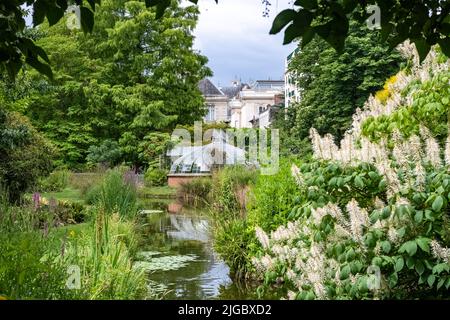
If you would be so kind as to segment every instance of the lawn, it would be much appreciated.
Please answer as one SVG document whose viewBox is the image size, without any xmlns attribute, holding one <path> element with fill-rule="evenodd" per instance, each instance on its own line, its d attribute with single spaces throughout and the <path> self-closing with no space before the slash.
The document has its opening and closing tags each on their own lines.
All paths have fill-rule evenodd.
<svg viewBox="0 0 450 320">
<path fill-rule="evenodd" d="M 138 194 L 139 198 L 174 198 L 176 195 L 176 190 L 175 188 L 171 188 L 168 186 L 163 186 L 161 187 L 144 187 L 138 190 Z"/>
<path fill-rule="evenodd" d="M 47 199 L 49 199 L 53 198 L 59 200 L 73 202 L 84 202 L 84 199 L 82 198 L 80 190 L 75 189 L 70 187 L 67 188 L 66 187 L 63 191 L 57 192 L 47 192 L 40 194 Z"/>
</svg>

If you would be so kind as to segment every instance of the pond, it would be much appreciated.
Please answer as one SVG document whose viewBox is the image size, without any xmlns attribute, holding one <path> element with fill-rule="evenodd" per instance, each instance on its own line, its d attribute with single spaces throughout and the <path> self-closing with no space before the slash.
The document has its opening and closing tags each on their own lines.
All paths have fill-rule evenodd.
<svg viewBox="0 0 450 320">
<path fill-rule="evenodd" d="M 212 299 L 256 299 L 256 288 L 249 288 L 244 284 L 234 283 L 229 275 L 229 268 L 217 255 L 213 249 L 209 230 L 210 222 L 208 216 L 200 210 L 187 210 L 174 203 L 160 203 L 148 201 L 145 208 L 154 209 L 164 209 L 162 213 L 152 213 L 144 217 L 143 238 L 138 257 L 138 264 L 147 270 L 151 290 L 164 299 L 191 299 L 195 300 Z M 168 213 L 174 210 L 178 213 Z"/>
</svg>

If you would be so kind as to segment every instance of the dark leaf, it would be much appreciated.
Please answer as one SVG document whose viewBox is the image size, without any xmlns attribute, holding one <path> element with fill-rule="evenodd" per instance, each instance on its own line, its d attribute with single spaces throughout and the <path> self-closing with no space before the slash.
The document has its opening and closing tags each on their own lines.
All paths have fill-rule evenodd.
<svg viewBox="0 0 450 320">
<path fill-rule="evenodd" d="M 86 7 L 80 7 L 80 14 L 81 26 L 84 32 L 92 32 L 94 25 L 94 15 L 92 11 Z"/>
<path fill-rule="evenodd" d="M 441 48 L 443 53 L 448 57 L 450 57 L 450 37 L 446 37 L 446 38 L 439 40 L 439 42 L 438 42 Z"/>
<path fill-rule="evenodd" d="M 294 10 L 290 9 L 286 9 L 279 13 L 274 20 L 272 27 L 270 31 L 270 34 L 276 34 L 278 33 L 292 21 L 293 21 L 296 16 L 297 12 Z"/>
</svg>

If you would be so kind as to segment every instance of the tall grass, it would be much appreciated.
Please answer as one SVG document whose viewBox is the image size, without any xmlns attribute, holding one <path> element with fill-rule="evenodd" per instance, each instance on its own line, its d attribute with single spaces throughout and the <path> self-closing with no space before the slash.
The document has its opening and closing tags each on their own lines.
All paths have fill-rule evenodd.
<svg viewBox="0 0 450 320">
<path fill-rule="evenodd" d="M 209 202 L 210 194 L 212 187 L 212 180 L 209 178 L 197 178 L 190 181 L 182 183 L 179 187 L 177 191 L 177 197 L 182 203 L 192 205 L 204 205 Z"/>
<path fill-rule="evenodd" d="M 102 185 L 102 193 L 96 207 L 91 208 L 92 219 L 83 232 L 78 233 L 73 230 L 62 234 L 60 229 L 52 229 L 53 223 L 42 220 L 39 210 L 32 206 L 12 207 L 8 202 L 7 192 L 0 192 L 0 296 L 10 299 L 135 299 L 147 297 L 147 285 L 144 272 L 133 267 L 133 256 L 136 250 L 137 242 L 134 222 L 130 217 L 134 216 L 136 205 L 133 190 L 129 183 L 123 181 L 121 175 L 116 172 L 111 172 Z M 68 289 L 66 285 L 68 266 L 79 266 L 81 273 L 81 287 L 77 289 Z"/>
<path fill-rule="evenodd" d="M 81 288 L 79 294 L 82 299 L 135 299 L 145 297 L 147 291 L 144 271 L 133 267 L 132 254 L 136 248 L 137 241 L 134 235 L 134 223 L 120 218 L 118 214 L 107 214 L 101 209 L 96 212 L 94 221 L 86 234 L 79 235 L 77 239 L 68 244 L 63 262 L 67 265 L 78 265 L 81 270 Z"/>
<path fill-rule="evenodd" d="M 256 182 L 258 175 L 257 171 L 251 170 L 243 166 L 228 166 L 213 175 L 213 188 L 212 192 L 213 200 L 213 206 L 215 211 L 222 212 L 232 216 L 239 214 L 244 215 L 246 208 L 246 199 L 248 187 Z"/>
<path fill-rule="evenodd" d="M 103 209 L 108 214 L 117 213 L 122 217 L 126 217 L 130 218 L 134 217 L 137 211 L 137 193 L 135 179 L 130 179 L 129 174 L 125 175 L 117 169 L 108 171 L 100 184 L 92 186 L 90 191 L 86 194 L 86 200 L 89 204 L 93 204 Z"/>
</svg>

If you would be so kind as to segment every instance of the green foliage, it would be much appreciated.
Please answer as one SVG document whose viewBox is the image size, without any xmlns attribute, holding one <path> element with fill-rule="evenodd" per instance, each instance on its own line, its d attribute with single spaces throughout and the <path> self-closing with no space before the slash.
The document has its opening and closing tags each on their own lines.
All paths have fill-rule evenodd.
<svg viewBox="0 0 450 320">
<path fill-rule="evenodd" d="M 223 219 L 223 221 L 214 228 L 214 246 L 215 250 L 230 268 L 231 272 L 235 278 L 243 278 L 247 276 L 249 271 L 252 267 L 250 261 L 250 249 L 249 244 L 256 242 L 253 231 L 248 228 L 246 222 L 241 219 Z M 217 213 L 215 218 L 222 219 L 217 216 L 221 213 Z"/>
<path fill-rule="evenodd" d="M 159 168 L 153 168 L 151 167 L 147 169 L 147 170 L 144 177 L 144 181 L 146 186 L 149 187 L 159 186 L 163 186 L 167 184 L 167 174 L 168 174 L 167 170 L 166 170 Z"/>
<path fill-rule="evenodd" d="M 147 295 L 145 271 L 133 267 L 131 258 L 138 240 L 134 237 L 135 227 L 133 222 L 123 220 L 116 214 L 108 215 L 100 209 L 94 214 L 95 218 L 85 233 L 78 234 L 74 233 L 70 236 L 73 240 L 67 243 L 65 250 L 65 255 L 60 257 L 64 265 L 78 265 L 81 269 L 81 289 L 76 291 L 78 299 L 108 299 L 141 299 Z"/>
<path fill-rule="evenodd" d="M 302 89 L 302 99 L 289 111 L 287 120 L 278 119 L 287 123 L 282 126 L 280 149 L 287 155 L 291 151 L 305 156 L 310 150 L 309 143 L 309 129 L 314 126 L 320 134 L 331 133 L 339 141 L 351 124 L 353 114 L 357 108 L 362 108 L 369 96 L 382 88 L 386 78 L 398 72 L 401 59 L 398 52 L 389 52 L 388 46 L 380 44 L 376 32 L 370 32 L 365 28 L 361 28 L 352 23 L 350 33 L 343 53 L 339 55 L 332 49 L 327 47 L 324 41 L 320 39 L 315 39 L 305 48 L 295 55 L 289 66 L 296 75 L 294 81 L 298 87 Z"/>
<path fill-rule="evenodd" d="M 23 5 L 30 6 L 32 10 L 33 27 L 43 24 L 46 17 L 50 25 L 54 25 L 63 17 L 65 12 L 72 1 L 66 0 L 54 0 L 45 2 L 37 0 L 32 0 L 24 1 L 20 0 L 6 3 L 2 8 L 1 39 L 0 37 L 2 56 L 0 62 L 0 71 L 7 71 L 10 78 L 14 79 L 25 63 L 52 79 L 53 75 L 52 71 L 49 65 L 50 61 L 45 51 L 33 42 L 34 39 L 26 32 L 26 27 L 25 18 L 28 14 L 27 10 L 24 10 Z M 80 23 L 84 32 L 92 32 L 94 21 L 94 15 L 91 10 L 95 11 L 96 4 L 100 4 L 100 0 L 78 0 L 74 2 L 80 6 Z M 86 5 L 86 1 L 91 8 L 90 10 Z"/>
<path fill-rule="evenodd" d="M 413 96 L 413 101 L 411 105 L 404 105 L 397 109 L 392 114 L 378 117 L 369 117 L 363 124 L 362 129 L 364 135 L 374 141 L 378 141 L 382 138 L 393 135 L 394 130 L 398 130 L 406 139 L 412 135 L 419 135 L 420 124 L 436 123 L 430 127 L 431 134 L 442 142 L 447 136 L 447 120 L 449 116 L 450 100 L 450 88 L 448 84 L 450 77 L 450 72 L 446 71 L 434 75 L 428 80 L 424 82 L 416 82 L 412 84 L 405 89 L 403 94 L 406 95 L 410 92 L 414 91 Z"/>
<path fill-rule="evenodd" d="M 135 234 L 135 226 L 133 222 L 120 219 L 117 214 L 107 214 L 100 208 L 89 214 L 94 218 L 90 223 L 68 228 L 64 227 L 55 228 L 56 223 L 59 227 L 63 219 L 76 221 L 79 210 L 85 211 L 81 205 L 60 203 L 55 208 L 50 204 L 41 204 L 39 208 L 26 206 L 11 207 L 6 193 L 2 192 L 0 196 L 0 296 L 10 299 L 139 299 L 147 296 L 146 279 L 143 271 L 133 267 L 131 258 L 136 251 L 137 240 Z M 67 289 L 69 266 L 79 266 L 81 285 L 80 289 Z"/>
<path fill-rule="evenodd" d="M 251 194 L 247 216 L 249 225 L 258 226 L 267 231 L 274 231 L 278 226 L 286 224 L 288 221 L 293 219 L 292 214 L 293 208 L 299 200 L 296 183 L 294 179 L 290 174 L 291 167 L 289 161 L 283 160 L 278 173 L 274 175 L 260 176 L 257 181 L 251 189 Z"/>
<path fill-rule="evenodd" d="M 340 2 L 333 1 L 299 0 L 293 4 L 299 8 L 282 10 L 275 18 L 270 33 L 274 34 L 278 33 L 286 27 L 284 34 L 284 44 L 290 43 L 300 37 L 303 47 L 307 46 L 315 36 L 319 36 L 338 52 L 342 52 L 349 37 L 351 19 L 355 19 L 360 24 L 365 24 L 368 19 L 372 19 L 375 11 L 369 10 L 373 5 L 377 5 L 380 13 L 380 22 L 382 39 L 392 48 L 408 39 L 415 43 L 419 50 L 421 61 L 425 58 L 433 45 L 439 43 L 449 57 L 450 55 L 449 21 L 450 13 L 450 4 L 437 0 L 399 2 L 370 0 L 366 1 L 346 1 Z M 435 27 L 429 29 L 431 25 Z"/>
<path fill-rule="evenodd" d="M 86 158 L 88 165 L 93 166 L 99 164 L 105 167 L 113 167 L 118 164 L 121 157 L 121 151 L 119 145 L 116 141 L 107 140 L 97 146 L 91 146 L 88 150 L 88 154 Z"/>
<path fill-rule="evenodd" d="M 95 197 L 94 204 L 96 204 L 108 214 L 118 213 L 120 217 L 127 218 L 134 217 L 137 212 L 137 196 L 136 185 L 131 181 L 127 181 L 122 173 L 117 170 L 110 170 L 105 177 L 101 184 Z"/>
<path fill-rule="evenodd" d="M 210 193 L 212 189 L 212 182 L 211 178 L 196 178 L 190 181 L 182 183 L 179 187 L 177 191 L 177 197 L 187 204 L 204 204 L 208 203 L 210 197 Z"/>
<path fill-rule="evenodd" d="M 225 214 L 232 215 L 245 211 L 246 203 L 246 195 L 248 187 L 256 181 L 258 175 L 256 171 L 249 169 L 244 166 L 228 166 L 213 174 L 213 185 L 212 189 L 213 205 L 216 210 Z"/>
<path fill-rule="evenodd" d="M 39 184 L 39 187 L 40 191 L 46 192 L 57 191 L 61 191 L 67 187 L 69 183 L 71 172 L 67 170 L 56 170 L 51 173 L 47 178 L 41 180 Z"/>
<path fill-rule="evenodd" d="M 18 201 L 22 194 L 35 186 L 39 178 L 47 176 L 53 168 L 52 159 L 55 153 L 53 146 L 39 133 L 33 128 L 28 119 L 14 112 L 5 112 L 0 109 L 0 181 L 9 191 L 11 201 L 15 202 Z"/>
<path fill-rule="evenodd" d="M 198 10 L 194 7 L 180 7 L 176 1 L 171 2 L 170 8 L 160 20 L 155 19 L 155 10 L 138 1 L 105 0 L 95 13 L 95 27 L 89 35 L 77 30 L 69 30 L 63 20 L 52 26 L 41 24 L 35 41 L 48 52 L 53 69 L 55 81 L 48 82 L 35 72 L 25 70 L 14 84 L 5 84 L 0 98 L 9 109 L 19 109 L 31 118 L 34 125 L 53 141 L 60 151 L 59 164 L 82 170 L 89 152 L 91 162 L 126 162 L 137 167 L 147 165 L 158 151 L 159 144 L 166 144 L 168 134 L 178 124 L 191 123 L 204 115 L 204 102 L 197 83 L 211 72 L 206 66 L 207 59 L 193 50 L 194 38 L 192 32 L 197 22 Z M 121 156 L 118 156 L 117 146 L 108 150 L 104 143 L 109 140 L 118 142 Z M 127 10 L 126 15 L 116 13 Z"/>
</svg>

